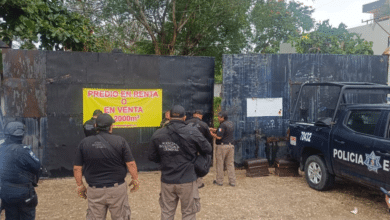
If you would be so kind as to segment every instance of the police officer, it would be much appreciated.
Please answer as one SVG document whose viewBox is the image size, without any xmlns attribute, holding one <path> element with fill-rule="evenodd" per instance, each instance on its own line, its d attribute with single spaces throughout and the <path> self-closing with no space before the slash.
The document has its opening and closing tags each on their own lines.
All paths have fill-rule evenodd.
<svg viewBox="0 0 390 220">
<path fill-rule="evenodd" d="M 106 219 L 107 210 L 110 210 L 112 220 L 119 220 L 130 219 L 131 212 L 128 200 L 127 187 L 125 183 L 125 179 L 127 171 L 131 174 L 132 180 L 128 186 L 134 185 L 130 192 L 138 191 L 139 183 L 137 169 L 132 153 L 128 144 L 124 138 L 120 136 L 112 134 L 114 120 L 110 115 L 105 113 L 98 116 L 96 120 L 96 126 L 98 134 L 84 138 L 80 143 L 77 150 L 74 165 L 74 175 L 77 186 L 77 191 L 80 197 L 88 199 L 87 219 Z M 83 173 L 89 188 L 85 188 L 82 178 Z"/>
<path fill-rule="evenodd" d="M 83 126 L 84 128 L 84 132 L 86 137 L 93 135 L 96 135 L 96 130 L 95 126 L 96 120 L 97 117 L 102 114 L 102 111 L 98 109 L 96 109 L 93 113 L 93 117 L 89 120 L 85 122 Z"/>
<path fill-rule="evenodd" d="M 203 121 L 202 122 L 203 115 L 203 111 L 201 110 L 195 110 L 195 111 L 192 118 L 186 121 L 188 124 L 192 124 L 194 126 L 198 128 L 198 129 L 204 136 L 208 141 L 212 147 L 212 145 L 213 137 L 211 136 L 209 128 L 207 124 Z M 204 187 L 203 178 L 199 177 L 197 180 L 198 188 L 202 188 Z"/>
<path fill-rule="evenodd" d="M 2 208 L 5 209 L 5 215 L 6 219 L 10 219 L 35 220 L 35 209 L 38 203 L 37 195 L 34 189 L 37 185 L 39 177 L 39 173 L 41 165 L 39 160 L 31 150 L 31 146 L 26 146 L 22 144 L 25 133 L 25 128 L 23 123 L 19 122 L 10 122 L 5 127 L 4 132 L 7 138 L 0 148 L 0 195 L 2 203 Z"/>
<path fill-rule="evenodd" d="M 218 121 L 220 122 L 220 126 L 216 129 L 210 128 L 211 134 L 216 140 L 216 172 L 217 170 L 216 179 L 212 182 L 219 186 L 223 186 L 224 174 L 224 167 L 226 166 L 228 173 L 229 185 L 234 187 L 236 183 L 236 180 L 234 164 L 234 147 L 233 143 L 234 139 L 233 133 L 234 131 L 233 122 L 228 121 L 228 117 L 226 112 L 220 112 L 218 115 Z"/>
<path fill-rule="evenodd" d="M 170 111 L 166 111 L 165 114 L 165 116 L 163 120 L 161 121 L 160 126 L 160 127 L 164 127 L 165 125 L 169 123 L 170 117 Z"/>
<path fill-rule="evenodd" d="M 197 183 L 196 184 L 197 177 L 192 160 L 198 153 L 210 155 L 212 150 L 211 146 L 205 137 L 199 131 L 196 127 L 185 123 L 185 109 L 179 105 L 175 105 L 170 112 L 170 122 L 164 127 L 158 130 L 153 134 L 149 148 L 149 160 L 160 163 L 161 173 L 161 191 L 159 200 L 161 208 L 161 220 L 173 219 L 177 208 L 179 199 L 181 203 L 182 220 L 196 219 L 196 213 L 200 211 L 200 201 Z"/>
</svg>

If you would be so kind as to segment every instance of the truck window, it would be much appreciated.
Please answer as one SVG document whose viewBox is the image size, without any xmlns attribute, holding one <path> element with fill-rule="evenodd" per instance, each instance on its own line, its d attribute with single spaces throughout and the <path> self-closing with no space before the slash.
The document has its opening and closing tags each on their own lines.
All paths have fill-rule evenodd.
<svg viewBox="0 0 390 220">
<path fill-rule="evenodd" d="M 363 111 L 358 110 L 354 111 L 351 111 L 347 121 L 347 127 L 348 127 L 354 131 L 361 133 L 372 135 L 374 135 L 376 126 L 380 117 L 381 113 L 380 111 Z"/>
</svg>

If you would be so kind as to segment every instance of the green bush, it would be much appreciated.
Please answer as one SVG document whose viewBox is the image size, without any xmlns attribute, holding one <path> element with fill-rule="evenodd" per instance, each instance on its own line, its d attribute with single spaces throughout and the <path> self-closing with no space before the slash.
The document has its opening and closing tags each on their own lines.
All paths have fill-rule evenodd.
<svg viewBox="0 0 390 220">
<path fill-rule="evenodd" d="M 219 126 L 218 115 L 218 114 L 221 110 L 221 106 L 222 98 L 220 97 L 214 97 L 214 103 L 213 110 L 214 115 L 213 120 L 214 128 L 217 128 Z"/>
</svg>

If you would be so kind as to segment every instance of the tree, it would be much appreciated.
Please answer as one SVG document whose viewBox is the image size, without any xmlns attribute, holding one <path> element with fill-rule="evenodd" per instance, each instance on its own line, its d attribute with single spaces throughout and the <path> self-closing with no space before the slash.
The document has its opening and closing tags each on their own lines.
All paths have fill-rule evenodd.
<svg viewBox="0 0 390 220">
<path fill-rule="evenodd" d="M 308 31 L 313 28 L 314 22 L 311 16 L 314 10 L 309 7 L 294 1 L 287 3 L 283 1 L 261 0 L 258 0 L 254 5 L 253 9 L 250 14 L 250 21 L 253 26 L 253 35 L 251 41 L 251 43 L 255 45 L 254 52 L 259 53 L 278 53 L 281 42 L 287 42 L 290 37 L 297 37 L 306 31 Z"/>
<path fill-rule="evenodd" d="M 329 24 L 329 20 L 327 20 L 316 24 L 315 31 L 305 34 L 300 37 L 294 37 L 290 39 L 291 43 L 296 49 L 297 53 L 313 53 L 336 54 L 352 54 L 373 55 L 373 49 L 372 51 L 373 42 L 368 42 L 361 38 L 359 34 L 354 33 L 350 33 L 346 30 L 347 26 L 342 23 L 337 28 L 333 27 Z"/>
<path fill-rule="evenodd" d="M 104 38 L 104 45 L 102 45 L 102 49 L 106 52 L 112 51 L 112 49 L 117 48 L 122 49 L 123 52 L 128 53 L 142 53 L 136 43 L 145 40 L 147 35 L 142 25 L 126 11 L 127 5 L 124 1 L 118 0 L 69 0 L 64 3 L 70 11 L 78 13 L 89 19 L 94 26 L 94 34 L 100 38 Z"/>
<path fill-rule="evenodd" d="M 239 49 L 245 46 L 246 39 L 243 33 L 243 28 L 247 22 L 245 14 L 250 5 L 249 1 L 233 0 L 200 0 L 196 1 L 176 0 L 127 0 L 128 8 L 128 12 L 142 24 L 146 30 L 153 46 L 154 53 L 160 55 L 203 55 L 206 51 L 214 53 L 217 49 L 219 53 L 225 49 L 239 51 Z"/>
<path fill-rule="evenodd" d="M 34 43 L 40 42 L 40 48 L 50 50 L 62 50 L 69 49 L 77 51 L 91 51 L 96 50 L 96 40 L 93 34 L 93 28 L 88 19 L 86 19 L 79 14 L 70 12 L 63 7 L 61 1 L 57 0 L 0 0 L 0 18 L 4 21 L 0 23 L 0 38 L 12 47 L 12 41 L 18 38 L 23 42 L 22 48 L 32 48 Z"/>
</svg>

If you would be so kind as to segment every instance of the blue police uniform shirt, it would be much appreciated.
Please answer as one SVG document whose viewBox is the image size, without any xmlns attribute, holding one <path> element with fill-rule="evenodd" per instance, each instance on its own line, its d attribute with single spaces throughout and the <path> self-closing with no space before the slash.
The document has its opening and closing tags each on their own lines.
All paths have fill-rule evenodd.
<svg viewBox="0 0 390 220">
<path fill-rule="evenodd" d="M 14 197 L 19 198 L 18 195 L 26 194 L 26 196 L 29 196 L 30 190 L 37 183 L 39 176 L 39 172 L 41 165 L 39 160 L 32 151 L 30 147 L 22 144 L 6 140 L 0 147 L 0 186 L 1 188 L 0 195 L 2 199 L 5 199 Z"/>
</svg>

